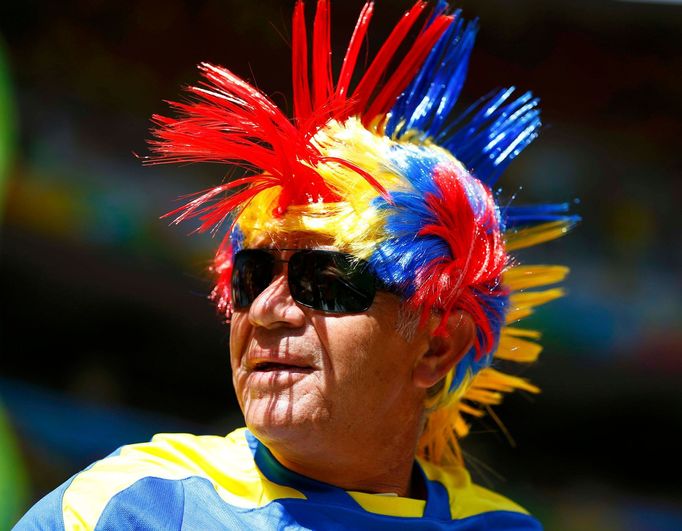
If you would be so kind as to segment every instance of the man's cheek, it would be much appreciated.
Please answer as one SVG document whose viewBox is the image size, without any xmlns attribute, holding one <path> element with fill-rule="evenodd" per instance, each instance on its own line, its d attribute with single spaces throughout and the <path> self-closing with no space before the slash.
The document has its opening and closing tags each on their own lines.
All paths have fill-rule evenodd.
<svg viewBox="0 0 682 531">
<path fill-rule="evenodd" d="M 244 412 L 244 405 L 246 397 L 244 395 L 246 388 L 246 382 L 247 374 L 242 371 L 237 370 L 233 370 L 232 378 L 235 391 L 240 407 Z"/>
<path fill-rule="evenodd" d="M 230 362 L 233 371 L 236 371 L 239 366 L 246 347 L 245 343 L 248 337 L 249 325 L 247 315 L 240 313 L 234 313 L 230 328 Z"/>
</svg>

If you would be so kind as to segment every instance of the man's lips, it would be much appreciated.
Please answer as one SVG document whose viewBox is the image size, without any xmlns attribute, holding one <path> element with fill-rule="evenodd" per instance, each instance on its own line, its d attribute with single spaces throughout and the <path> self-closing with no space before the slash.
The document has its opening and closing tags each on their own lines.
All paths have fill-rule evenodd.
<svg viewBox="0 0 682 531">
<path fill-rule="evenodd" d="M 313 367 L 304 367 L 300 366 L 288 365 L 280 363 L 265 362 L 257 365 L 250 370 L 253 372 L 276 372 L 282 371 L 291 372 L 308 373 L 313 371 Z"/>
<path fill-rule="evenodd" d="M 275 355 L 269 356 L 249 355 L 246 360 L 246 368 L 252 372 L 269 372 L 278 371 L 301 372 L 312 372 L 315 368 L 304 359 L 290 356 Z"/>
<path fill-rule="evenodd" d="M 301 365 L 291 365 L 276 361 L 263 361 L 256 364 L 251 367 L 251 372 L 272 372 L 277 371 L 300 372 L 312 372 L 314 368 Z"/>
</svg>

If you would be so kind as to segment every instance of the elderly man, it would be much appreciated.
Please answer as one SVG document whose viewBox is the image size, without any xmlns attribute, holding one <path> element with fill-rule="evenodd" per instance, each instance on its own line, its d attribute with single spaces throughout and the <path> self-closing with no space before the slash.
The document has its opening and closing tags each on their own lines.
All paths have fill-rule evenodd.
<svg viewBox="0 0 682 531">
<path fill-rule="evenodd" d="M 567 271 L 557 266 L 520 266 L 507 252 L 563 235 L 572 222 L 563 205 L 499 208 L 491 188 L 507 164 L 533 140 L 540 125 L 536 99 L 527 93 L 513 100 L 511 89 L 492 93 L 454 120 L 451 112 L 462 86 L 476 30 L 440 2 L 432 11 L 421 1 L 405 14 L 362 75 L 354 68 L 374 7 L 366 3 L 352 36 L 337 81 L 333 81 L 329 43 L 329 7 L 326 0 L 318 0 L 310 55 L 302 2 L 295 6 L 293 25 L 294 118 L 290 121 L 264 94 L 223 68 L 202 64 L 203 84 L 190 88 L 191 100 L 173 104 L 177 118 L 157 117 L 152 162 L 208 161 L 242 165 L 249 173 L 202 194 L 175 213 L 178 221 L 197 216 L 203 229 L 229 228 L 213 263 L 217 281 L 212 297 L 231 324 L 230 353 L 233 382 L 248 427 L 225 437 L 159 434 L 148 443 L 126 446 L 82 472 L 40 502 L 20 522 L 17 528 L 114 529 L 539 529 L 538 522 L 510 500 L 470 483 L 457 442 L 469 429 L 464 415 L 482 416 L 481 405 L 498 404 L 504 391 L 537 391 L 529 382 L 490 368 L 494 358 L 530 363 L 538 356 L 537 332 L 506 326 L 529 314 L 533 307 L 561 295 L 560 289 L 515 292 L 560 281 Z M 410 41 L 418 20 L 427 21 Z"/>
</svg>

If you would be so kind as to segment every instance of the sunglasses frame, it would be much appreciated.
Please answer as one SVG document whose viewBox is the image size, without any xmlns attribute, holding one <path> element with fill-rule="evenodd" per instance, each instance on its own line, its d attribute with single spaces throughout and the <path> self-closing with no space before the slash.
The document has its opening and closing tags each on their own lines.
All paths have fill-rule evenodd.
<svg viewBox="0 0 682 531">
<path fill-rule="evenodd" d="M 372 269 L 369 263 L 350 254 L 335 250 L 319 249 L 279 248 L 250 248 L 241 250 L 234 254 L 232 262 L 233 266 L 230 290 L 234 308 L 238 310 L 247 309 L 264 290 L 271 284 L 273 279 L 280 273 L 275 270 L 276 264 L 283 263 L 289 264 L 292 260 L 296 261 L 296 256 L 306 255 L 323 256 L 331 257 L 330 263 L 339 264 L 334 258 L 339 257 L 346 263 L 351 263 L 355 265 L 348 271 L 341 271 L 348 277 L 336 276 L 335 279 L 362 299 L 366 299 L 365 304 L 354 306 L 350 309 L 341 307 L 338 311 L 327 308 L 321 308 L 305 299 L 301 295 L 306 288 L 301 285 L 304 277 L 299 278 L 290 276 L 290 265 L 286 273 L 289 290 L 293 300 L 300 305 L 323 313 L 334 314 L 354 314 L 366 312 L 373 303 L 378 289 L 382 289 L 383 285 Z M 268 255 L 272 261 L 272 270 L 271 277 L 264 288 L 254 296 L 248 304 L 236 304 L 241 297 L 235 296 L 236 284 L 236 276 L 240 270 L 237 266 L 240 255 L 244 257 L 244 253 L 263 256 Z M 362 286 L 353 285 L 349 278 L 351 274 L 360 274 L 363 281 L 371 280 L 371 289 L 369 284 Z M 293 251 L 292 255 L 286 259 L 279 258 L 275 254 L 282 251 Z M 307 288 L 313 298 L 320 299 L 319 290 L 315 292 Z M 339 302 L 335 297 L 334 301 L 338 306 Z"/>
</svg>

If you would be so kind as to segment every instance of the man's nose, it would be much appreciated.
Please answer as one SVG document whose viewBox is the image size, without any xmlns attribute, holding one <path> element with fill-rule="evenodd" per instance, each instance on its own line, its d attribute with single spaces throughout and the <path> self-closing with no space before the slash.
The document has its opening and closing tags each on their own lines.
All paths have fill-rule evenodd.
<svg viewBox="0 0 682 531">
<path fill-rule="evenodd" d="M 287 279 L 284 274 L 279 274 L 263 292 L 258 295 L 249 308 L 249 319 L 253 326 L 258 326 L 270 329 L 281 327 L 297 328 L 303 326 L 305 322 L 305 314 L 292 298 L 288 285 Z"/>
</svg>

